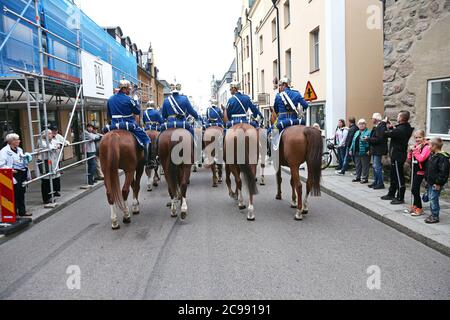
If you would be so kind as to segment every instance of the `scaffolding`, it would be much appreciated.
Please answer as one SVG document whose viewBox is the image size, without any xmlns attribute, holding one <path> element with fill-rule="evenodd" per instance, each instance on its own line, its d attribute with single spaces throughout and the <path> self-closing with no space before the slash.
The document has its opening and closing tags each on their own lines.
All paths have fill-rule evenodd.
<svg viewBox="0 0 450 320">
<path fill-rule="evenodd" d="M 10 24 L 12 16 L 15 20 L 5 35 L 0 41 L 1 67 L 3 75 L 0 79 L 0 87 L 3 91 L 0 106 L 6 106 L 7 110 L 11 106 L 26 106 L 29 136 L 35 177 L 23 185 L 28 185 L 43 179 L 49 179 L 51 202 L 48 206 L 56 206 L 53 181 L 58 174 L 64 170 L 84 163 L 86 168 L 86 180 L 88 184 L 88 167 L 87 162 L 96 156 L 88 158 L 86 146 L 75 162 L 63 167 L 60 166 L 66 148 L 83 146 L 92 140 L 86 140 L 85 133 L 86 124 L 85 109 L 85 98 L 83 94 L 82 67 L 81 55 L 82 49 L 89 48 L 92 53 L 113 65 L 114 83 L 120 78 L 128 78 L 135 83 L 140 83 L 130 70 L 134 67 L 131 59 L 122 59 L 123 51 L 113 43 L 109 46 L 108 57 L 104 57 L 104 48 L 101 48 L 101 43 L 95 45 L 95 40 L 102 36 L 97 25 L 85 15 L 78 16 L 78 22 L 74 28 L 76 39 L 72 33 L 62 29 L 61 36 L 46 26 L 42 19 L 51 20 L 52 28 L 57 27 L 58 11 L 60 7 L 73 5 L 66 1 L 52 0 L 20 0 L 16 2 L 0 0 L 3 5 L 3 20 L 7 14 Z M 49 160 L 54 149 L 49 149 L 50 141 L 47 133 L 50 128 L 47 107 L 54 99 L 57 105 L 63 104 L 63 99 L 67 99 L 64 106 L 71 109 L 69 120 L 64 135 L 64 141 L 67 141 L 76 115 L 81 114 L 81 131 L 75 141 L 69 144 L 63 143 L 58 153 L 57 162 L 53 163 Z M 33 28 L 32 44 L 26 44 L 39 54 L 30 53 L 33 63 L 27 64 L 23 61 L 23 69 L 18 66 L 12 67 L 5 73 L 3 62 L 8 41 L 11 41 L 14 32 L 19 25 L 27 25 Z M 50 45 L 48 38 L 63 44 L 73 53 L 77 53 L 75 59 L 73 54 L 69 58 L 65 59 L 48 50 Z M 53 72 L 49 66 L 50 61 L 60 66 L 66 73 Z M 51 18 L 44 15 L 43 3 L 54 11 Z M 88 34 L 88 39 L 81 39 L 81 18 Z M 12 97 L 11 92 L 20 93 L 17 98 Z M 33 44 L 36 36 L 38 45 Z M 44 139 L 46 148 L 42 148 Z M 45 171 L 45 162 L 49 167 Z M 34 22 L 31 17 L 36 17 Z M 21 44 L 19 40 L 13 40 Z M 109 40 L 105 38 L 104 42 Z"/>
</svg>

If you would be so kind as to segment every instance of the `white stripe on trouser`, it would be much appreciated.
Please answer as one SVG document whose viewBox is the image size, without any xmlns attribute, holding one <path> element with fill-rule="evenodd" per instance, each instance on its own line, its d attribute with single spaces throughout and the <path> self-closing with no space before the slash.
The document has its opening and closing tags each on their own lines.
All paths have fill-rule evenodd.
<svg viewBox="0 0 450 320">
<path fill-rule="evenodd" d="M 398 184 L 398 188 L 399 196 L 401 195 L 400 193 L 400 189 L 404 186 L 401 183 L 400 177 L 399 174 L 398 163 L 399 162 L 395 161 L 396 172 L 397 174 Z"/>
</svg>

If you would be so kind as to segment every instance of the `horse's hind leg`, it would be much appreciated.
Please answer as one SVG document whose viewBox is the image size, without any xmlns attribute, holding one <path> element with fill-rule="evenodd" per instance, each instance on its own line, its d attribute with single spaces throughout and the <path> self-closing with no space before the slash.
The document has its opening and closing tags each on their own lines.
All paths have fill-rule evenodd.
<svg viewBox="0 0 450 320">
<path fill-rule="evenodd" d="M 107 190 L 107 196 L 108 202 L 110 206 L 111 213 L 112 227 L 113 230 L 117 230 L 120 229 L 120 224 L 119 226 L 117 214 L 115 210 L 115 207 L 114 202 L 110 193 Z"/>
<path fill-rule="evenodd" d="M 226 182 L 230 198 L 236 199 L 237 195 L 236 193 L 232 191 L 231 182 L 231 170 L 230 165 L 225 165 Z"/>
<path fill-rule="evenodd" d="M 278 200 L 282 200 L 282 193 L 281 186 L 282 182 L 281 167 L 279 167 L 276 175 L 277 187 L 277 192 L 276 199 Z"/>
<path fill-rule="evenodd" d="M 255 219 L 255 215 L 254 204 L 253 202 L 254 196 L 253 194 L 249 194 L 249 202 L 247 218 L 248 221 L 254 221 Z M 256 165 L 252 165 L 251 167 L 253 175 L 255 176 L 257 171 L 257 167 Z"/>
<path fill-rule="evenodd" d="M 138 166 L 136 173 L 135 179 L 132 184 L 133 194 L 132 213 L 137 216 L 140 212 L 139 204 L 140 183 L 144 170 L 143 166 Z"/>
<path fill-rule="evenodd" d="M 180 212 L 181 210 L 180 217 L 183 222 L 186 218 L 188 212 L 187 199 L 186 201 L 187 188 L 190 175 L 190 167 L 189 165 L 185 165 L 181 170 L 180 188 L 181 200 L 181 205 Z"/>
<path fill-rule="evenodd" d="M 295 218 L 297 221 L 303 220 L 302 207 L 302 186 L 300 178 L 299 170 L 299 166 L 291 166 L 291 175 L 293 179 L 293 185 L 295 186 L 297 193 L 297 209 L 296 213 Z"/>
<path fill-rule="evenodd" d="M 213 176 L 213 183 L 212 187 L 217 188 L 218 186 L 217 172 L 216 163 L 214 162 L 211 167 L 211 169 Z"/>
<path fill-rule="evenodd" d="M 235 176 L 236 186 L 236 192 L 238 196 L 238 206 L 240 210 L 242 210 L 246 209 L 246 204 L 245 206 L 242 190 L 242 180 L 240 174 L 240 170 L 236 167 L 234 167 L 233 172 L 234 178 Z"/>
<path fill-rule="evenodd" d="M 265 165 L 263 162 L 261 165 L 261 171 L 260 184 L 261 186 L 265 186 Z"/>
<path fill-rule="evenodd" d="M 308 214 L 309 210 L 308 205 L 308 201 L 310 193 L 312 189 L 312 183 L 310 179 L 308 179 L 306 184 L 307 188 L 307 190 L 305 198 L 303 202 L 302 213 L 304 215 Z"/>
<path fill-rule="evenodd" d="M 156 187 L 158 186 L 160 179 L 158 172 L 159 168 L 159 167 L 158 165 L 154 170 L 153 186 Z"/>
<path fill-rule="evenodd" d="M 222 183 L 223 179 L 223 164 L 217 164 L 218 176 L 218 183 Z"/>
<path fill-rule="evenodd" d="M 149 168 L 146 168 L 145 170 L 147 177 L 147 191 L 150 192 L 153 190 L 152 179 L 152 174 L 154 170 Z"/>
<path fill-rule="evenodd" d="M 292 197 L 291 204 L 291 208 L 297 208 L 298 203 L 297 202 L 297 188 L 296 183 L 293 176 L 291 176 L 291 182 L 290 180 L 292 191 Z"/>
<path fill-rule="evenodd" d="M 125 209 L 123 213 L 123 221 L 125 224 L 129 224 L 131 222 L 131 218 L 128 205 L 128 198 L 130 190 L 131 185 L 133 182 L 133 178 L 134 173 L 132 172 L 126 172 L 125 177 L 125 181 L 124 185 L 122 189 L 122 196 L 124 201 L 125 207 Z"/>
</svg>

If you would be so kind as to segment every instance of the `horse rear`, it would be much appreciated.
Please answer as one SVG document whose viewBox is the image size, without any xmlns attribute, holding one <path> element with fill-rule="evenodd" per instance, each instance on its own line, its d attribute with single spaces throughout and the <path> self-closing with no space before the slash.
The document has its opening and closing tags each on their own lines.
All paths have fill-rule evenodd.
<svg viewBox="0 0 450 320">
<path fill-rule="evenodd" d="M 225 137 L 224 150 L 224 154 L 226 174 L 226 181 L 230 197 L 237 199 L 239 209 L 242 210 L 246 208 L 242 191 L 242 187 L 241 172 L 248 188 L 249 200 L 247 219 L 249 221 L 254 221 L 255 217 L 253 199 L 258 192 L 256 184 L 256 174 L 259 155 L 259 138 L 258 131 L 251 125 L 243 123 L 234 126 L 228 130 Z M 236 189 L 234 192 L 231 187 L 231 173 L 235 177 Z"/>
<path fill-rule="evenodd" d="M 120 130 L 115 130 L 106 134 L 102 139 L 100 143 L 100 159 L 102 170 L 104 174 L 104 180 L 107 198 L 111 211 L 112 226 L 113 230 L 120 229 L 115 209 L 118 208 L 123 212 L 123 223 L 128 224 L 131 222 L 131 218 L 128 205 L 128 198 L 131 186 L 133 190 L 133 199 L 132 210 L 133 214 L 139 214 L 139 200 L 140 182 L 144 168 L 144 158 L 143 151 L 138 151 L 136 140 L 131 132 Z M 125 170 L 125 181 L 122 189 L 120 188 L 119 169 Z"/>
<path fill-rule="evenodd" d="M 186 195 L 191 172 L 191 168 L 194 161 L 194 141 L 192 136 L 189 131 L 182 129 L 168 129 L 160 134 L 158 146 L 160 161 L 164 171 L 165 178 L 167 182 L 169 194 L 171 198 L 171 217 L 177 217 L 177 200 L 181 200 L 180 215 L 181 219 L 185 221 L 188 210 Z"/>
<path fill-rule="evenodd" d="M 213 177 L 213 188 L 218 187 L 218 183 L 222 183 L 222 177 L 223 163 L 217 163 L 218 159 L 222 160 L 219 154 L 216 154 L 216 150 L 217 151 L 223 150 L 223 138 L 224 128 L 217 126 L 211 126 L 206 129 L 204 133 L 203 144 L 203 149 L 205 157 L 205 163 L 206 167 L 211 165 L 211 169 Z"/>
<path fill-rule="evenodd" d="M 158 174 L 159 166 L 158 164 L 155 168 L 146 167 L 145 170 L 147 177 L 147 191 L 151 192 L 152 190 L 153 192 L 153 187 L 157 187 L 159 183 L 160 179 L 159 172 Z M 148 130 L 146 133 L 152 143 L 151 147 L 153 148 L 151 150 L 152 154 L 157 154 L 158 150 L 156 142 L 157 141 L 160 134 L 160 131 Z"/>
</svg>

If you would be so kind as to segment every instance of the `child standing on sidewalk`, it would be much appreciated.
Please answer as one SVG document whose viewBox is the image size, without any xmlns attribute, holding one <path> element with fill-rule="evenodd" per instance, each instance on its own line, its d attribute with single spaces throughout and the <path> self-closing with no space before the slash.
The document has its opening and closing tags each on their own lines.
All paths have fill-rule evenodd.
<svg viewBox="0 0 450 320">
<path fill-rule="evenodd" d="M 431 142 L 431 151 L 433 154 L 429 162 L 426 174 L 426 180 L 428 185 L 427 189 L 431 210 L 431 215 L 424 221 L 428 224 L 432 224 L 439 223 L 439 215 L 440 211 L 439 200 L 440 194 L 444 186 L 448 181 L 450 163 L 449 165 L 450 155 L 447 153 L 442 151 L 443 143 L 442 138 L 434 138 Z"/>
<path fill-rule="evenodd" d="M 414 200 L 409 212 L 410 212 L 412 216 L 419 216 L 423 215 L 423 210 L 420 191 L 421 186 L 425 176 L 426 168 L 431 152 L 429 145 L 425 138 L 425 130 L 417 130 L 414 136 L 415 140 L 415 145 L 411 147 L 408 153 L 408 160 L 410 160 L 413 167 L 412 186 L 411 190 Z"/>
</svg>

